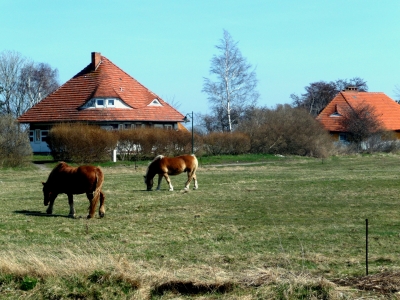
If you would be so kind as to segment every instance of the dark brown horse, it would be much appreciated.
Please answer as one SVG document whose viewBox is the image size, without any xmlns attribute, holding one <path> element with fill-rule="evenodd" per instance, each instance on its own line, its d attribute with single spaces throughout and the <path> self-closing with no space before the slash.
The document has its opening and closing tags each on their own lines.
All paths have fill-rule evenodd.
<svg viewBox="0 0 400 300">
<path fill-rule="evenodd" d="M 67 165 L 65 162 L 60 162 L 51 172 L 46 183 L 42 182 L 43 186 L 44 202 L 45 206 L 49 205 L 46 212 L 52 214 L 54 202 L 58 194 L 67 193 L 70 208 L 69 217 L 75 217 L 75 211 L 73 203 L 73 195 L 86 193 L 87 197 L 90 202 L 88 218 L 93 218 L 95 214 L 96 206 L 100 198 L 99 216 L 103 217 L 105 213 L 105 206 L 104 208 L 105 196 L 101 190 L 104 180 L 104 176 L 102 171 L 99 167 L 89 166 L 72 167 Z"/>
<path fill-rule="evenodd" d="M 158 182 L 157 190 L 160 190 L 161 183 L 163 176 L 169 185 L 169 190 L 173 192 L 173 187 L 170 180 L 169 175 L 177 175 L 182 173 L 187 172 L 188 179 L 185 185 L 185 190 L 188 190 L 191 181 L 194 180 L 194 189 L 198 188 L 197 178 L 195 173 L 197 169 L 198 165 L 197 158 L 193 155 L 184 155 L 170 158 L 160 155 L 158 155 L 149 165 L 147 169 L 146 174 L 144 177 L 144 181 L 147 186 L 147 190 L 151 192 L 153 185 L 153 179 L 157 173 L 159 175 Z"/>
</svg>

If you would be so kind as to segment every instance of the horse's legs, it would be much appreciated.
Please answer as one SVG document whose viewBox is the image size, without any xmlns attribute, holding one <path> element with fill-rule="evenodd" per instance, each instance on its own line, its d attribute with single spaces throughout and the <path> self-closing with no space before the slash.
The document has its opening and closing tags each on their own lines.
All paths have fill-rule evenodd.
<svg viewBox="0 0 400 300">
<path fill-rule="evenodd" d="M 158 176 L 158 184 L 156 190 L 160 190 L 161 186 L 161 184 L 163 176 L 164 175 L 160 174 Z"/>
<path fill-rule="evenodd" d="M 187 173 L 188 179 L 185 185 L 184 191 L 185 190 L 189 190 L 189 186 L 193 178 L 194 182 L 194 189 L 197 189 L 198 187 L 195 173 L 193 172 L 195 171 L 188 171 Z"/>
<path fill-rule="evenodd" d="M 73 194 L 68 194 L 68 201 L 70 208 L 69 217 L 70 217 L 74 218 L 75 216 L 75 212 L 73 200 Z"/>
<path fill-rule="evenodd" d="M 193 189 L 195 190 L 198 189 L 198 183 L 196 174 L 193 174 L 194 185 Z"/>
<path fill-rule="evenodd" d="M 90 204 L 89 209 L 89 213 L 87 217 L 88 219 L 90 218 L 94 218 L 95 214 L 96 206 L 97 203 L 99 198 L 99 194 L 95 196 L 93 192 L 91 193 L 86 193 L 87 197 L 89 200 Z"/>
<path fill-rule="evenodd" d="M 104 217 L 105 213 L 105 205 L 104 207 L 105 199 L 105 195 L 100 190 L 100 200 L 99 215 L 101 218 Z"/>
<path fill-rule="evenodd" d="M 53 198 L 53 195 L 49 202 L 49 205 L 46 211 L 47 214 L 52 214 L 53 210 L 53 208 L 54 202 L 57 196 L 57 193 Z"/>
<path fill-rule="evenodd" d="M 174 189 L 174 187 L 172 185 L 171 180 L 168 175 L 168 173 L 164 173 L 163 175 L 159 175 L 160 177 L 158 179 L 158 185 L 157 189 L 159 190 L 160 188 L 158 187 L 160 187 L 163 176 L 164 176 L 164 177 L 168 184 L 170 192 L 171 191 L 175 190 Z"/>
</svg>

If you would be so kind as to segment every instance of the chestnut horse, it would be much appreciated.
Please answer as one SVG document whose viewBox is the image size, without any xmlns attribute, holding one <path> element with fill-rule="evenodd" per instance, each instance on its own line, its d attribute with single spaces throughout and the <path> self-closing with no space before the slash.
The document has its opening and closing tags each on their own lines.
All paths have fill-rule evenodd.
<svg viewBox="0 0 400 300">
<path fill-rule="evenodd" d="M 73 201 L 73 195 L 86 193 L 87 197 L 90 202 L 88 218 L 93 218 L 95 214 L 96 206 L 100 198 L 99 216 L 104 218 L 105 210 L 104 204 L 105 200 L 105 196 L 101 190 L 104 180 L 104 175 L 102 171 L 99 167 L 89 166 L 72 167 L 67 165 L 65 162 L 60 162 L 51 172 L 46 182 L 42 182 L 43 186 L 44 204 L 45 206 L 50 205 L 47 209 L 47 214 L 52 214 L 54 202 L 58 194 L 67 193 L 70 208 L 69 217 L 75 217 L 75 211 Z"/>
<path fill-rule="evenodd" d="M 147 190 L 151 192 L 153 185 L 153 179 L 157 173 L 159 175 L 158 182 L 157 190 L 160 190 L 161 183 L 163 176 L 169 185 L 169 191 L 173 191 L 173 187 L 170 180 L 169 175 L 177 175 L 182 173 L 187 172 L 188 179 L 185 185 L 185 190 L 188 190 L 191 181 L 194 180 L 194 189 L 198 188 L 197 180 L 195 172 L 196 172 L 198 166 L 198 162 L 196 157 L 192 154 L 193 155 L 184 155 L 170 158 L 165 156 L 159 155 L 150 163 L 147 169 L 146 174 L 144 177 L 144 181 L 147 186 Z"/>
</svg>

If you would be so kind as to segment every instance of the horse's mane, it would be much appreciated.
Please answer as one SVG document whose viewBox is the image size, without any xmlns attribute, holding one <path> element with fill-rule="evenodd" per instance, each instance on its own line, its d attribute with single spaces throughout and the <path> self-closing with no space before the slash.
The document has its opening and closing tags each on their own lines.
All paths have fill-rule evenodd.
<svg viewBox="0 0 400 300">
<path fill-rule="evenodd" d="M 157 155 L 153 160 L 152 162 L 156 161 L 157 160 L 161 159 L 165 156 L 161 155 Z"/>
<path fill-rule="evenodd" d="M 69 166 L 64 162 L 59 162 L 53 169 L 50 173 L 48 177 L 48 181 L 49 180 L 55 176 L 56 176 L 55 174 L 59 173 L 59 171 Z"/>
<path fill-rule="evenodd" d="M 145 176 L 149 175 L 148 174 L 149 169 L 152 164 L 156 161 L 161 159 L 165 156 L 161 155 L 157 155 L 148 165 L 146 172 L 146 175 Z"/>
<path fill-rule="evenodd" d="M 65 162 L 59 162 L 54 168 L 51 172 L 50 175 L 55 173 L 64 168 L 68 166 Z"/>
</svg>

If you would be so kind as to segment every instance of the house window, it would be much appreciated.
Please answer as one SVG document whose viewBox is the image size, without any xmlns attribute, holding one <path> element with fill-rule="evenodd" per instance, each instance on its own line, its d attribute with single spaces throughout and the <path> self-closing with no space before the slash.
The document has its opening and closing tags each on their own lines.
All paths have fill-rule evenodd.
<svg viewBox="0 0 400 300">
<path fill-rule="evenodd" d="M 164 125 L 165 129 L 170 130 L 172 130 L 172 125 Z"/>
<path fill-rule="evenodd" d="M 50 133 L 46 130 L 43 130 L 41 133 L 41 141 L 43 142 L 47 142 L 48 133 Z"/>
<path fill-rule="evenodd" d="M 104 107 L 104 100 L 102 99 L 97 99 L 96 106 L 99 107 Z"/>
<path fill-rule="evenodd" d="M 29 138 L 30 142 L 33 142 L 34 140 L 34 131 L 32 130 L 30 130 L 29 134 Z"/>
<path fill-rule="evenodd" d="M 108 99 L 107 102 L 107 107 L 114 107 L 115 103 L 114 105 L 114 99 Z"/>
<path fill-rule="evenodd" d="M 158 99 L 153 99 L 151 103 L 150 102 L 149 106 L 162 106 Z"/>
<path fill-rule="evenodd" d="M 34 142 L 36 143 L 40 143 L 41 141 L 41 133 L 40 129 L 36 129 L 34 133 Z"/>
<path fill-rule="evenodd" d="M 124 124 L 118 124 L 118 128 L 119 130 L 123 130 L 124 128 Z"/>
<path fill-rule="evenodd" d="M 347 142 L 347 134 L 345 133 L 340 133 L 339 136 L 339 141 L 342 142 Z"/>
<path fill-rule="evenodd" d="M 154 124 L 154 128 L 163 128 L 163 125 L 161 124 Z"/>
</svg>

